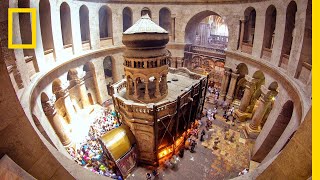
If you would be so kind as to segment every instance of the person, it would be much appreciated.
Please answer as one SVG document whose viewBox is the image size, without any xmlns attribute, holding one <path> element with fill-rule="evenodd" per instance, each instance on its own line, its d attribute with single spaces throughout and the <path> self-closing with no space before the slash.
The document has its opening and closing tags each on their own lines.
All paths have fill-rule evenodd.
<svg viewBox="0 0 320 180">
<path fill-rule="evenodd" d="M 200 139 L 201 142 L 205 141 L 204 140 L 204 134 L 201 134 Z"/>
<path fill-rule="evenodd" d="M 248 173 L 250 171 L 248 170 L 250 169 L 246 168 L 245 169 L 240 172 L 239 172 L 238 176 L 240 176 Z"/>
<path fill-rule="evenodd" d="M 195 140 L 191 140 L 191 148 L 190 152 L 192 153 L 196 152 L 194 151 L 196 144 Z"/>
<path fill-rule="evenodd" d="M 214 141 L 213 149 L 216 150 L 219 148 L 217 146 L 218 144 L 220 142 L 219 137 L 216 137 Z"/>
<path fill-rule="evenodd" d="M 152 172 L 153 176 L 155 176 L 155 177 L 159 175 L 158 171 L 156 170 L 158 169 L 154 169 Z"/>
<path fill-rule="evenodd" d="M 184 148 L 182 147 L 179 151 L 179 157 L 182 158 L 183 158 L 184 154 Z"/>
<path fill-rule="evenodd" d="M 146 173 L 146 178 L 147 180 L 151 180 L 151 174 L 150 173 Z"/>
<path fill-rule="evenodd" d="M 185 149 L 189 149 L 190 145 L 190 143 L 191 139 L 189 137 L 185 142 Z"/>
</svg>

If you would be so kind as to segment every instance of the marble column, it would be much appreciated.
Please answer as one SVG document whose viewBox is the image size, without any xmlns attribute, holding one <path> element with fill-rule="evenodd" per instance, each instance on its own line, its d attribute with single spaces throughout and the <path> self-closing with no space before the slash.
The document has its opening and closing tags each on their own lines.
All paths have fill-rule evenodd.
<svg viewBox="0 0 320 180">
<path fill-rule="evenodd" d="M 66 120 L 57 113 L 56 110 L 50 101 L 43 101 L 45 102 L 41 102 L 43 109 L 43 110 L 49 121 L 54 130 L 61 142 L 64 146 L 67 146 L 71 144 L 71 141 L 69 137 L 70 135 L 67 129 L 67 124 Z"/>
<path fill-rule="evenodd" d="M 137 87 L 138 81 L 139 80 L 135 79 L 134 86 L 134 98 L 136 98 L 136 100 L 139 96 Z"/>
<path fill-rule="evenodd" d="M 244 35 L 244 28 L 245 20 L 244 19 L 240 19 L 241 26 L 240 31 L 239 46 L 238 50 L 239 49 L 240 51 L 242 46 Z"/>
<path fill-rule="evenodd" d="M 182 67 L 183 60 L 182 59 L 182 58 L 177 57 L 177 62 L 176 60 L 177 66 L 177 68 Z"/>
<path fill-rule="evenodd" d="M 69 95 L 69 92 L 67 88 L 64 88 L 57 92 L 54 92 L 55 95 L 57 100 L 56 101 L 57 104 L 57 101 L 62 101 L 62 107 L 60 108 L 64 108 L 65 111 L 67 115 L 68 120 L 68 124 L 72 124 L 73 119 L 75 119 L 75 117 L 74 117 L 76 113 L 73 107 L 73 105 L 71 99 Z"/>
<path fill-rule="evenodd" d="M 249 106 L 250 102 L 254 89 L 254 85 L 255 85 L 253 81 L 252 82 L 253 78 L 249 76 L 246 76 L 245 78 L 247 82 L 246 83 L 244 94 L 241 100 L 241 102 L 238 110 L 241 112 L 246 112 L 247 107 Z"/>
<path fill-rule="evenodd" d="M 226 91 L 229 83 L 229 79 L 230 75 L 231 74 L 229 70 L 231 69 L 225 67 L 225 70 L 224 75 L 222 81 L 222 85 L 220 91 L 219 97 L 219 101 L 224 101 L 224 99 L 226 95 Z"/>
<path fill-rule="evenodd" d="M 79 90 L 81 98 L 81 100 L 83 107 L 84 108 L 90 105 L 91 105 L 89 101 L 89 100 L 86 89 L 85 84 L 83 78 L 79 80 L 78 85 Z"/>
<path fill-rule="evenodd" d="M 148 81 L 146 82 L 145 83 L 145 91 L 144 98 L 145 100 L 149 100 L 150 98 L 148 87 L 148 83 L 149 85 Z"/>
<path fill-rule="evenodd" d="M 237 79 L 239 76 L 239 74 L 233 73 L 231 73 L 231 78 L 229 87 L 228 92 L 226 97 L 226 101 L 229 105 L 232 102 L 233 98 L 236 85 L 237 81 Z"/>
<path fill-rule="evenodd" d="M 161 96 L 160 89 L 159 85 L 160 86 L 159 78 L 157 78 L 155 79 L 156 85 L 155 95 L 157 98 Z"/>
<path fill-rule="evenodd" d="M 268 109 L 268 108 L 271 104 L 272 98 L 276 96 L 278 93 L 277 91 L 273 91 L 269 90 L 264 86 L 261 87 L 262 93 L 258 101 L 257 102 L 257 107 L 254 114 L 253 115 L 251 122 L 249 125 L 246 125 L 246 131 L 251 138 L 257 138 L 258 134 L 260 133 L 261 129 L 260 125 Z"/>
</svg>

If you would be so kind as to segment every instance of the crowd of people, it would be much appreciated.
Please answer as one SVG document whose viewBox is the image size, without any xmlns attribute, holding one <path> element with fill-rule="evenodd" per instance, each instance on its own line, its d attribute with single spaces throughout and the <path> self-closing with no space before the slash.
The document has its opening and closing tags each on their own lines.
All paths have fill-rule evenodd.
<svg viewBox="0 0 320 180">
<path fill-rule="evenodd" d="M 116 117 L 116 112 L 110 109 L 106 108 L 101 108 L 100 110 L 96 110 L 97 112 L 92 122 L 88 133 L 83 142 L 79 143 L 74 146 L 66 148 L 73 159 L 80 165 L 96 173 L 116 179 L 122 179 L 121 176 L 116 175 L 115 170 L 115 165 L 113 161 L 109 160 L 103 152 L 102 148 L 99 142 L 98 143 L 98 138 L 107 132 L 111 130 L 120 126 L 120 123 Z"/>
</svg>

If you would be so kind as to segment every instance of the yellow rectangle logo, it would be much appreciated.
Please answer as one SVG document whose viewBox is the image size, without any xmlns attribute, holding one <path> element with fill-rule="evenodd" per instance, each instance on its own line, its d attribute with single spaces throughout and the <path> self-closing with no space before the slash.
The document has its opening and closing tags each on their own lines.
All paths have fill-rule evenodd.
<svg viewBox="0 0 320 180">
<path fill-rule="evenodd" d="M 36 48 L 36 8 L 8 8 L 8 48 L 11 49 L 32 49 Z M 13 13 L 30 13 L 31 15 L 31 24 L 32 40 L 31 44 L 13 44 Z M 21 29 L 20 30 L 21 32 Z"/>
</svg>

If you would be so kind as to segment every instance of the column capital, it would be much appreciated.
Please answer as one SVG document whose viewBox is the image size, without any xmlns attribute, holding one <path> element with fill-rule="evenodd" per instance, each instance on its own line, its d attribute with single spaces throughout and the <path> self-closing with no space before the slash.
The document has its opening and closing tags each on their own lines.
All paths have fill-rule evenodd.
<svg viewBox="0 0 320 180">
<path fill-rule="evenodd" d="M 41 102 L 43 110 L 46 116 L 54 116 L 56 114 L 56 110 L 53 104 L 49 101 L 44 101 L 46 102 Z"/>
<path fill-rule="evenodd" d="M 224 66 L 225 71 L 228 71 L 232 70 L 230 67 Z"/>
<path fill-rule="evenodd" d="M 262 93 L 259 99 L 263 102 L 266 103 L 270 102 L 276 95 L 277 97 L 278 91 L 279 90 L 270 90 L 265 87 L 266 86 L 261 86 L 261 89 Z"/>
<path fill-rule="evenodd" d="M 231 73 L 231 78 L 234 78 L 235 79 L 239 77 L 239 74 L 237 73 Z"/>
</svg>

